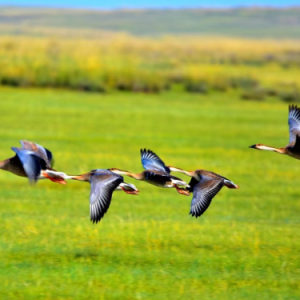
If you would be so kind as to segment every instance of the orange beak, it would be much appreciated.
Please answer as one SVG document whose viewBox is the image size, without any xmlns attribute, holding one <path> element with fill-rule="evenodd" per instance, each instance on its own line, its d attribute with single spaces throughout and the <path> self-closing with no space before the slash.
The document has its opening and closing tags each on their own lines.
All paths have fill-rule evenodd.
<svg viewBox="0 0 300 300">
<path fill-rule="evenodd" d="M 81 180 L 79 181 L 83 180 L 83 175 L 80 175 L 76 176 L 72 176 L 72 179 L 75 180 Z"/>
</svg>

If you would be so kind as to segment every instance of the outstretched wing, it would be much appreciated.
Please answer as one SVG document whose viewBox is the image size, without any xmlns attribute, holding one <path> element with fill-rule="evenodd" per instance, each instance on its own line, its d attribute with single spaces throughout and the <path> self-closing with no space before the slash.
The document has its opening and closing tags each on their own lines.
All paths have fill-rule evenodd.
<svg viewBox="0 0 300 300">
<path fill-rule="evenodd" d="M 113 192 L 119 185 L 123 181 L 123 177 L 107 170 L 97 170 L 91 175 L 90 184 L 91 182 L 90 205 L 90 216 L 93 223 L 100 221 L 109 208 L 112 197 Z"/>
<path fill-rule="evenodd" d="M 170 169 L 166 166 L 165 165 L 163 161 L 152 151 L 151 150 L 141 149 L 141 159 L 144 169 L 149 170 L 155 170 L 168 173 L 169 174 L 170 173 Z"/>
<path fill-rule="evenodd" d="M 193 198 L 191 204 L 191 208 L 190 213 L 191 215 L 196 217 L 196 218 L 200 216 L 206 211 L 210 204 L 214 196 L 220 191 L 223 186 L 224 182 L 224 179 L 222 178 L 211 179 L 211 178 L 204 176 L 202 176 L 200 182 L 195 185 L 193 189 Z"/>
<path fill-rule="evenodd" d="M 299 135 L 300 135 L 300 109 L 295 105 L 290 105 L 289 108 L 288 125 L 289 123 L 289 134 L 290 138 L 289 141 L 290 143 L 294 143 L 296 140 L 296 136 Z"/>
<path fill-rule="evenodd" d="M 11 149 L 16 153 L 22 164 L 25 172 L 28 177 L 30 182 L 35 182 L 37 181 L 40 174 L 43 166 L 43 162 L 39 156 L 38 156 L 33 152 L 29 150 L 21 148 L 12 147 Z"/>
<path fill-rule="evenodd" d="M 52 168 L 54 164 L 54 160 L 51 151 L 38 144 L 31 142 L 23 140 L 20 141 L 23 149 L 25 149 L 30 150 L 34 152 L 43 159 L 45 160 L 47 168 Z"/>
</svg>

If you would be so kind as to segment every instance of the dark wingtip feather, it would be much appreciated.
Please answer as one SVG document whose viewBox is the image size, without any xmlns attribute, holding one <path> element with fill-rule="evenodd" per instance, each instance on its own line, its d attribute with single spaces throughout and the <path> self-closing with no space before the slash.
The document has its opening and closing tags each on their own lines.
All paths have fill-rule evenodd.
<svg viewBox="0 0 300 300">
<path fill-rule="evenodd" d="M 198 215 L 194 212 L 191 210 L 189 214 L 193 217 L 197 218 L 201 216 L 201 215 L 202 214 Z"/>
<path fill-rule="evenodd" d="M 145 149 L 141 150 L 142 157 L 143 156 L 148 156 L 146 155 L 150 156 L 148 155 L 152 156 L 151 155 L 155 156 L 156 159 L 161 160 L 160 158 L 156 153 L 149 149 L 143 148 Z"/>
<path fill-rule="evenodd" d="M 96 224 L 101 221 L 101 220 L 104 216 L 105 213 L 103 214 L 96 215 L 98 214 L 94 215 L 96 216 L 91 216 L 91 218 L 90 219 L 93 224 Z"/>
<path fill-rule="evenodd" d="M 300 108 L 296 105 L 293 104 L 289 105 L 289 113 L 292 113 L 290 112 L 295 111 L 295 112 L 298 116 L 298 113 L 300 116 Z"/>
<path fill-rule="evenodd" d="M 149 153 L 147 154 L 152 154 L 158 157 L 158 155 L 151 150 L 149 149 L 143 148 L 145 149 L 141 149 L 141 154 L 144 154 L 142 155 Z"/>
<path fill-rule="evenodd" d="M 191 208 L 190 214 L 193 215 L 191 216 L 197 218 L 201 216 L 204 212 L 200 212 L 200 213 L 196 211 L 198 210 L 194 210 L 194 212 Z"/>
</svg>

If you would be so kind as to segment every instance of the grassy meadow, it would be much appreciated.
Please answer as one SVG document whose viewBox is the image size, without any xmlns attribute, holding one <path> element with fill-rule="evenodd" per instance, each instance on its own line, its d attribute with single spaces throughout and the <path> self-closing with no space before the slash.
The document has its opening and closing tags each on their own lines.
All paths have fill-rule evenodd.
<svg viewBox="0 0 300 300">
<path fill-rule="evenodd" d="M 128 195 L 122 192 L 115 192 L 109 211 L 98 225 L 92 224 L 89 219 L 89 184 L 80 182 L 69 182 L 65 187 L 45 180 L 31 187 L 25 179 L 0 170 L 1 193 L 0 264 L 0 299 L 175 299 L 264 299 L 283 300 L 298 299 L 300 274 L 300 235 L 299 231 L 300 189 L 297 178 L 299 167 L 297 160 L 274 153 L 253 150 L 247 147 L 255 143 L 283 146 L 288 142 L 287 104 L 269 96 L 264 102 L 242 101 L 237 90 L 230 90 L 225 93 L 213 90 L 207 95 L 172 90 L 158 94 L 128 93 L 113 91 L 109 93 L 89 93 L 50 89 L 21 89 L 2 87 L 0 91 L 1 135 L 0 160 L 13 156 L 10 146 L 17 146 L 20 139 L 26 139 L 43 145 L 52 151 L 56 161 L 55 168 L 70 174 L 78 174 L 97 168 L 117 167 L 135 172 L 142 171 L 139 152 L 140 148 L 151 148 L 168 164 L 192 170 L 198 168 L 210 170 L 227 177 L 240 186 L 239 190 L 222 189 L 204 215 L 197 219 L 188 216 L 191 198 L 178 194 L 175 189 L 161 189 L 126 177 L 126 181 L 135 184 L 141 191 L 139 196 Z"/>
<path fill-rule="evenodd" d="M 238 299 L 287 300 L 299 298 L 300 264 L 300 235 L 299 231 L 300 195 L 297 160 L 277 154 L 249 149 L 249 145 L 260 143 L 283 147 L 288 143 L 287 104 L 300 102 L 300 53 L 298 8 L 278 10 L 258 9 L 217 10 L 131 11 L 102 12 L 0 7 L 0 85 L 1 137 L 0 160 L 12 156 L 11 146 L 18 146 L 21 139 L 37 142 L 52 151 L 56 160 L 55 169 L 71 174 L 81 174 L 96 168 L 117 168 L 138 172 L 142 171 L 139 149 L 148 148 L 157 153 L 167 164 L 191 170 L 201 168 L 221 174 L 240 186 L 239 190 L 222 189 L 204 215 L 197 219 L 189 215 L 191 198 L 178 194 L 175 189 L 162 189 L 125 177 L 140 189 L 139 197 L 115 191 L 109 211 L 99 224 L 91 224 L 89 216 L 89 183 L 71 182 L 64 186 L 45 180 L 31 186 L 25 179 L 0 170 L 1 193 L 0 200 L 0 299 L 60 300 L 87 299 L 178 299 L 227 300 Z"/>
</svg>

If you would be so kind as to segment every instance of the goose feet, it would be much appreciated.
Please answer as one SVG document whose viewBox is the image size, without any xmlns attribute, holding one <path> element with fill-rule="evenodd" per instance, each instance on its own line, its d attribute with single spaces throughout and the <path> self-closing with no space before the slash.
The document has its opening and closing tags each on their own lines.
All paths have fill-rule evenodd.
<svg viewBox="0 0 300 300">
<path fill-rule="evenodd" d="M 179 188 L 178 186 L 174 184 L 174 186 L 179 194 L 182 194 L 188 196 L 190 195 L 190 192 L 187 190 L 183 188 Z"/>
<path fill-rule="evenodd" d="M 42 175 L 47 178 L 54 182 L 65 185 L 66 183 L 66 181 L 62 178 L 58 176 L 51 176 L 45 172 L 42 172 Z"/>
<path fill-rule="evenodd" d="M 120 188 L 126 193 L 129 194 L 138 195 L 139 194 L 139 190 L 127 190 L 123 187 Z"/>
</svg>

